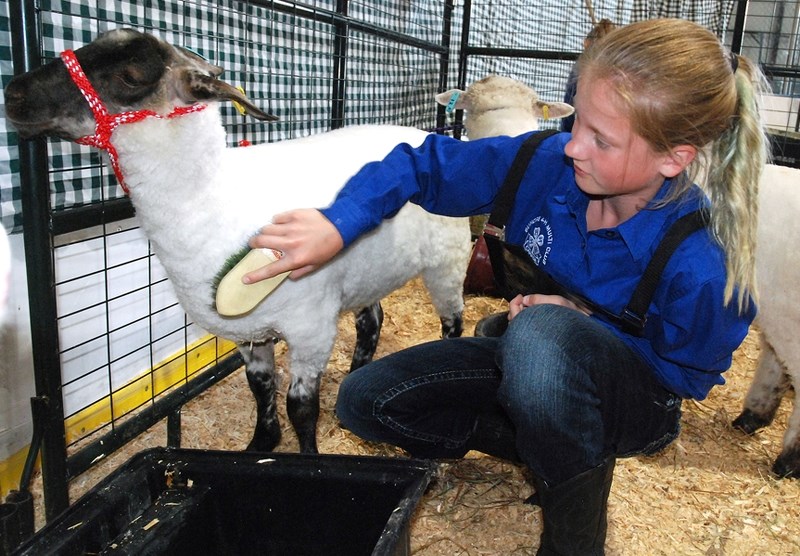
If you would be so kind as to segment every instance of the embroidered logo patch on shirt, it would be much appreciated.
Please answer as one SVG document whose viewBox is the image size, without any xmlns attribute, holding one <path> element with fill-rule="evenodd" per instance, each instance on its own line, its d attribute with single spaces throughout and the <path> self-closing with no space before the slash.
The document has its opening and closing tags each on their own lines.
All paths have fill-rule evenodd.
<svg viewBox="0 0 800 556">
<path fill-rule="evenodd" d="M 547 264 L 547 260 L 552 248 L 553 238 L 553 234 L 551 226 L 546 218 L 539 216 L 530 221 L 525 228 L 526 236 L 522 247 L 527 251 L 537 266 L 543 266 Z"/>
</svg>

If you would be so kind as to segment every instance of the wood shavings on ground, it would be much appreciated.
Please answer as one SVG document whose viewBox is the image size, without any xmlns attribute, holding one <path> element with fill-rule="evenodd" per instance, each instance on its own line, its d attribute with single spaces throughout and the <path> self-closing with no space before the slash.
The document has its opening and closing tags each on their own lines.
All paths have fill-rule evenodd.
<svg viewBox="0 0 800 556">
<path fill-rule="evenodd" d="M 727 384 L 714 390 L 704 402 L 684 402 L 681 436 L 657 456 L 619 459 L 609 503 L 609 531 L 606 546 L 607 555 L 688 555 L 707 556 L 800 555 L 800 480 L 778 480 L 769 473 L 773 459 L 778 455 L 792 400 L 784 400 L 774 424 L 750 437 L 729 426 L 740 410 L 758 358 L 758 332 L 754 329 L 735 355 L 733 367 L 726 375 Z M 538 507 L 522 503 L 533 491 L 524 468 L 471 451 L 463 461 L 442 461 L 436 477 L 416 511 L 411 525 L 412 555 L 421 556 L 533 555 L 537 550 L 542 518 Z M 255 420 L 255 405 L 242 369 L 190 402 L 181 413 L 184 448 L 242 450 L 250 440 Z M 365 442 L 339 427 L 332 415 L 339 384 L 348 371 L 355 337 L 353 317 L 345 314 L 340 321 L 340 333 L 321 388 L 321 415 L 318 429 L 319 449 L 324 453 L 405 457 L 401 451 L 390 446 Z M 420 281 L 416 279 L 384 300 L 385 322 L 376 357 L 440 336 L 440 325 Z M 74 481 L 70 487 L 73 501 L 134 454 L 148 447 L 166 445 L 166 426 L 161 423 Z M 280 402 L 283 436 L 278 452 L 297 452 L 298 443 L 285 415 L 285 392 L 288 385 L 285 344 L 276 345 L 277 364 L 284 377 Z M 465 334 L 471 334 L 479 317 L 503 309 L 502 301 L 480 297 L 470 297 L 465 312 Z M 38 521 L 42 520 L 41 487 L 39 478 L 34 489 Z"/>
</svg>

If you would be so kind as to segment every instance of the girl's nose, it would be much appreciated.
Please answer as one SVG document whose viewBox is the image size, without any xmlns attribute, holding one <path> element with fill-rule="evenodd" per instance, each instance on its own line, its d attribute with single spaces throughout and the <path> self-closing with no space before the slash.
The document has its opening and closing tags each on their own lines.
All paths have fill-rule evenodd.
<svg viewBox="0 0 800 556">
<path fill-rule="evenodd" d="M 572 137 L 565 146 L 565 154 L 569 157 L 574 159 L 578 157 L 580 149 L 576 140 L 576 137 L 573 130 Z"/>
</svg>

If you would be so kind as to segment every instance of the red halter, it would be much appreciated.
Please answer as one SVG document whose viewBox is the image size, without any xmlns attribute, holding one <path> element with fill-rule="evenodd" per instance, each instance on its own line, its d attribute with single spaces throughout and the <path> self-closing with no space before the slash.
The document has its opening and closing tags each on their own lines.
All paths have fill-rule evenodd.
<svg viewBox="0 0 800 556">
<path fill-rule="evenodd" d="M 119 125 L 137 122 L 149 117 L 164 118 L 168 119 L 205 109 L 208 105 L 202 104 L 197 104 L 185 107 L 175 107 L 172 112 L 164 117 L 151 110 L 141 110 L 110 114 L 86 76 L 72 50 L 67 50 L 61 53 L 61 57 L 73 81 L 79 89 L 88 103 L 94 115 L 96 123 L 95 134 L 82 137 L 76 140 L 76 143 L 95 147 L 104 150 L 108 153 L 112 167 L 118 181 L 124 192 L 128 195 L 129 191 L 124 182 L 119 165 L 117 151 L 111 143 L 111 136 L 113 132 Z"/>
</svg>

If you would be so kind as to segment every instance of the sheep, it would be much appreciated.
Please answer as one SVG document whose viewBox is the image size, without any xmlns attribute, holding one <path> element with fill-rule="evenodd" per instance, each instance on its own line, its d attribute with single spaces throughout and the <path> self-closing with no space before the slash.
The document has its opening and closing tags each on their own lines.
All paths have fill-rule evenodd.
<svg viewBox="0 0 800 556">
<path fill-rule="evenodd" d="M 465 110 L 465 123 L 469 140 L 501 135 L 513 136 L 540 129 L 538 119 L 563 118 L 572 114 L 575 108 L 564 102 L 546 103 L 540 100 L 536 91 L 522 82 L 505 76 L 489 75 L 467 86 L 466 91 L 452 89 L 435 96 L 436 102 L 449 108 Z M 471 231 L 477 238 L 469 264 L 464 289 L 466 294 L 497 296 L 488 252 L 481 235 L 487 219 L 487 215 L 471 217 Z"/>
<path fill-rule="evenodd" d="M 465 91 L 453 89 L 437 94 L 435 98 L 437 103 L 451 108 L 465 110 L 465 126 L 470 140 L 501 135 L 513 136 L 539 129 L 538 119 L 562 118 L 570 115 L 575 111 L 571 105 L 561 102 L 547 103 L 540 100 L 536 91 L 520 81 L 505 76 L 489 75 L 469 85 Z"/>
<path fill-rule="evenodd" d="M 272 451 L 281 439 L 277 414 L 274 340 L 283 339 L 289 347 L 290 382 L 286 409 L 303 453 L 315 453 L 320 381 L 333 347 L 341 311 L 357 311 L 358 336 L 373 335 L 373 351 L 355 349 L 354 367 L 370 361 L 380 328 L 380 299 L 420 274 L 441 318 L 444 338 L 461 335 L 463 302 L 462 286 L 469 255 L 470 235 L 467 219 L 435 216 L 409 203 L 392 218 L 351 245 L 325 266 L 299 280 L 286 280 L 249 313 L 236 317 L 223 317 L 214 309 L 215 285 L 235 254 L 245 254 L 248 240 L 272 215 L 298 206 L 328 206 L 346 180 L 368 161 L 380 159 L 399 143 L 420 144 L 427 133 L 413 128 L 386 125 L 356 126 L 296 139 L 242 148 L 227 148 L 216 101 L 234 99 L 260 120 L 272 119 L 231 86 L 217 79 L 223 69 L 208 63 L 196 54 L 135 30 L 121 29 L 108 32 L 74 53 L 89 81 L 110 113 L 148 109 L 151 116 L 117 126 L 111 137 L 122 184 L 127 189 L 139 223 L 171 281 L 180 304 L 197 325 L 211 333 L 236 342 L 244 360 L 248 382 L 256 400 L 257 422 L 249 450 Z M 60 59 L 14 78 L 5 88 L 6 116 L 22 137 L 49 136 L 86 143 L 96 129 L 94 115 Z"/>
<path fill-rule="evenodd" d="M 792 386 L 796 394 L 800 386 L 800 339 L 797 332 L 800 326 L 800 258 L 795 247 L 800 239 L 800 225 L 796 216 L 800 213 L 800 170 L 781 166 L 767 165 L 762 177 L 759 195 L 760 213 L 769 217 L 759 219 L 755 260 L 759 290 L 759 311 L 756 321 L 760 331 L 760 352 L 754 377 L 744 401 L 742 411 L 731 425 L 751 435 L 771 423 L 784 395 Z M 773 463 L 772 470 L 778 477 L 800 478 L 800 402 L 795 398 L 794 405 L 783 440 L 782 451 Z"/>
</svg>

